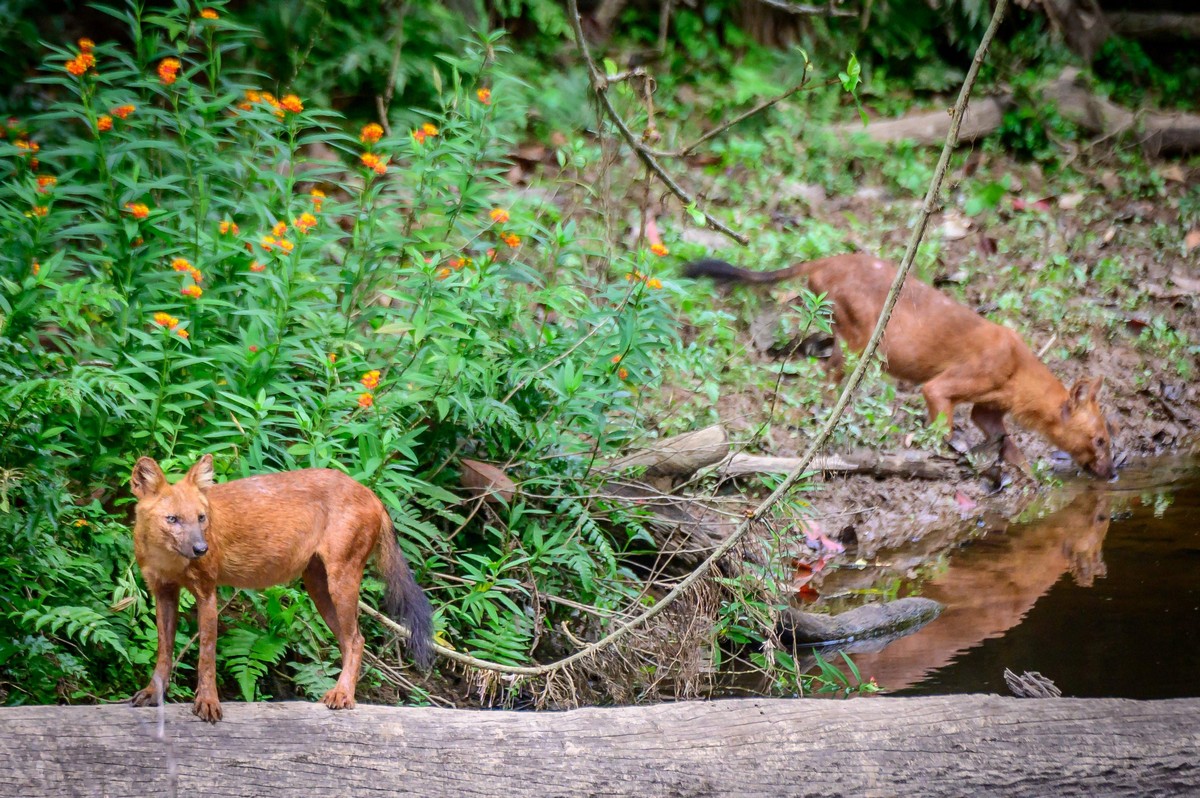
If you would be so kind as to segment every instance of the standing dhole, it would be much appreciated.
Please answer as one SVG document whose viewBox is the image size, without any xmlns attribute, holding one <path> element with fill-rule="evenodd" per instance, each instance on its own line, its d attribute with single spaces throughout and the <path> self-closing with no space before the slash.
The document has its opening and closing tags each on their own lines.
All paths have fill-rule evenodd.
<svg viewBox="0 0 1200 798">
<path fill-rule="evenodd" d="M 1079 380 L 1069 391 L 1025 344 L 1016 332 L 990 321 L 927 284 L 911 278 L 904 285 L 880 344 L 886 370 L 896 378 L 921 384 L 931 424 L 943 416 L 952 425 L 955 404 L 973 403 L 971 418 L 990 441 L 1000 440 L 1002 458 L 1028 473 L 1026 457 L 1007 434 L 1003 417 L 1010 412 L 1020 425 L 1040 433 L 1071 455 L 1075 462 L 1100 478 L 1114 477 L 1110 427 L 1096 400 L 1104 378 Z M 754 283 L 772 283 L 803 275 L 814 293 L 827 295 L 833 306 L 834 334 L 856 352 L 864 350 L 879 317 L 896 271 L 895 267 L 867 254 L 846 254 L 798 264 L 780 270 L 764 272 L 749 271 L 718 260 L 700 260 L 685 267 L 685 276 Z M 840 380 L 844 357 L 835 342 L 829 364 L 831 376 Z"/>
<path fill-rule="evenodd" d="M 217 585 L 261 589 L 302 577 L 307 591 L 337 639 L 342 657 L 342 671 L 336 684 L 321 700 L 332 709 L 353 708 L 364 642 L 358 626 L 359 590 L 366 562 L 374 551 L 379 571 L 386 584 L 385 610 L 410 629 L 409 652 L 423 668 L 432 660 L 432 611 L 426 596 L 415 581 L 395 539 L 392 523 L 376 494 L 342 472 L 320 469 L 267 474 L 215 484 L 212 455 L 204 455 L 179 482 L 170 485 L 158 464 L 148 456 L 139 459 L 131 472 L 131 490 L 137 498 L 134 537 L 135 556 L 150 590 L 155 596 L 158 643 L 156 665 L 149 685 L 131 698 L 135 706 L 156 705 L 164 700 L 172 666 L 180 587 L 195 595 L 199 626 L 198 684 L 193 710 L 201 719 L 216 723 L 222 716 L 216 685 Z"/>
</svg>

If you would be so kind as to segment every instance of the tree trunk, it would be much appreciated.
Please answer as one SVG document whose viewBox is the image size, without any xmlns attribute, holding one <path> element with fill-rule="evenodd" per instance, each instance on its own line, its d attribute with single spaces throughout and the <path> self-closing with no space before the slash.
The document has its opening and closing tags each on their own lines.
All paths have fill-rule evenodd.
<svg viewBox="0 0 1200 798">
<path fill-rule="evenodd" d="M 333 712 L 316 703 L 225 704 L 225 721 L 213 726 L 195 719 L 184 704 L 167 706 L 160 740 L 157 709 L 123 705 L 0 708 L 0 798 L 59 798 L 63 796 L 191 796 L 259 798 L 266 795 L 409 796 L 783 796 L 820 795 L 885 796 L 1142 796 L 1198 794 L 1200 780 L 1200 698 L 1157 701 L 1000 698 L 992 695 L 836 700 L 747 699 L 535 713 L 360 706 L 357 710 Z"/>
</svg>

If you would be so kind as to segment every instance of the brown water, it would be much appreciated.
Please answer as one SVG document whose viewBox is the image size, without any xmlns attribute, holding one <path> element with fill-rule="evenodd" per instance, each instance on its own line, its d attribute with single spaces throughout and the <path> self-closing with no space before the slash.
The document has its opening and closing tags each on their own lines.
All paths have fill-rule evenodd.
<svg viewBox="0 0 1200 798">
<path fill-rule="evenodd" d="M 1200 695 L 1196 666 L 1200 661 L 1200 460 L 1134 463 L 1112 484 L 1083 483 L 1066 486 L 1058 499 L 1061 506 L 1039 517 L 978 538 L 951 552 L 945 570 L 928 582 L 904 584 L 900 590 L 937 599 L 947 607 L 940 617 L 913 635 L 894 641 L 878 652 L 852 654 L 865 679 L 873 676 L 886 691 L 906 695 L 982 692 L 1008 693 L 1002 677 L 1004 669 L 1037 671 L 1054 681 L 1065 696 L 1159 698 Z"/>
</svg>

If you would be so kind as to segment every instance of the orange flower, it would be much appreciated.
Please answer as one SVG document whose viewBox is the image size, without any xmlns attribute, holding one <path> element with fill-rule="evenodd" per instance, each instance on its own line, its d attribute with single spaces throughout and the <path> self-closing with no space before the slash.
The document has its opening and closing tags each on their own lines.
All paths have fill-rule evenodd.
<svg viewBox="0 0 1200 798">
<path fill-rule="evenodd" d="M 222 220 L 219 224 L 219 232 L 223 235 L 238 235 L 239 231 L 238 225 L 230 220 Z"/>
<path fill-rule="evenodd" d="M 421 129 L 424 134 L 429 137 L 436 137 L 439 135 L 439 131 L 437 127 L 430 123 L 423 124 Z"/>
<path fill-rule="evenodd" d="M 84 53 L 91 53 L 94 49 L 95 45 L 93 40 L 86 38 L 80 38 L 77 43 L 80 50 Z"/>
<path fill-rule="evenodd" d="M 621 380 L 625 380 L 628 379 L 629 373 L 626 368 L 623 367 L 618 370 L 618 375 Z"/>
<path fill-rule="evenodd" d="M 284 110 L 293 113 L 300 113 L 303 109 L 303 105 L 301 100 L 296 94 L 290 94 L 285 96 L 281 99 L 280 104 Z"/>
<path fill-rule="evenodd" d="M 666 246 L 661 243 L 656 243 L 651 246 L 651 252 L 657 256 L 662 257 L 668 255 L 669 251 Z"/>
<path fill-rule="evenodd" d="M 364 392 L 359 396 L 357 401 L 360 407 L 364 409 L 368 409 L 373 406 L 374 399 L 371 393 Z"/>
<path fill-rule="evenodd" d="M 186 258 L 179 257 L 172 260 L 171 265 L 172 269 L 178 272 L 188 272 L 194 268 L 192 264 Z"/>
<path fill-rule="evenodd" d="M 32 216 L 41 218 L 47 216 L 49 210 L 47 206 L 39 205 L 35 205 L 32 210 L 31 213 Z"/>
<path fill-rule="evenodd" d="M 501 236 L 501 240 L 510 248 L 515 248 L 520 245 L 521 241 L 520 237 L 515 234 L 509 233 Z"/>
<path fill-rule="evenodd" d="M 256 260 L 249 265 L 249 271 L 257 273 L 265 271 L 266 265 Z"/>
<path fill-rule="evenodd" d="M 188 271 L 190 275 L 197 284 L 203 281 L 203 275 L 197 268 L 193 268 Z"/>
<path fill-rule="evenodd" d="M 612 357 L 610 362 L 614 364 L 620 363 L 622 359 L 622 355 L 618 354 Z"/>
<path fill-rule="evenodd" d="M 36 277 L 40 271 L 40 261 L 34 260 L 31 267 L 32 275 Z"/>
<path fill-rule="evenodd" d="M 157 73 L 161 83 L 168 86 L 175 82 L 182 65 L 178 58 L 169 57 L 161 60 L 157 68 Z"/>
<path fill-rule="evenodd" d="M 508 211 L 499 208 L 495 208 L 490 213 L 490 218 L 495 222 L 501 224 L 508 222 L 510 218 Z"/>
<path fill-rule="evenodd" d="M 318 188 L 313 188 L 310 192 L 315 212 L 321 212 L 324 200 L 326 199 L 326 194 Z"/>
<path fill-rule="evenodd" d="M 204 19 L 211 20 L 215 20 L 219 19 L 219 15 L 217 11 L 211 8 L 206 7 L 200 11 L 199 16 Z"/>
<path fill-rule="evenodd" d="M 271 251 L 273 247 L 277 245 L 278 241 L 272 236 L 263 236 L 260 243 L 264 250 Z"/>
<path fill-rule="evenodd" d="M 183 328 L 176 328 L 175 331 L 177 335 L 181 338 L 185 340 L 189 338 L 189 334 L 187 330 Z"/>
<path fill-rule="evenodd" d="M 258 346 L 256 345 L 249 345 L 248 347 L 248 351 L 253 354 L 258 352 L 259 350 Z"/>
<path fill-rule="evenodd" d="M 379 370 L 372 370 L 363 374 L 360 380 L 363 386 L 369 390 L 373 390 L 378 386 L 381 373 Z"/>
<path fill-rule="evenodd" d="M 153 315 L 153 320 L 155 324 L 169 329 L 175 328 L 179 322 L 178 318 L 174 317 L 167 313 L 163 312 L 158 312 Z"/>
<path fill-rule="evenodd" d="M 147 218 L 149 214 L 149 210 L 148 206 L 142 203 L 126 203 L 125 208 L 130 211 L 134 218 L 139 220 L 143 220 Z"/>
<path fill-rule="evenodd" d="M 491 101 L 491 88 L 479 88 L 476 93 L 480 102 L 485 105 L 490 105 Z"/>
<path fill-rule="evenodd" d="M 107 115 L 101 115 L 97 121 L 97 130 L 100 132 L 105 132 L 110 131 L 113 127 L 113 120 L 111 116 Z"/>
<path fill-rule="evenodd" d="M 294 225 L 301 234 L 307 234 L 311 229 L 317 225 L 317 219 L 311 214 L 307 213 L 303 213 L 298 219 L 294 221 Z"/>
<path fill-rule="evenodd" d="M 40 150 L 40 146 L 38 143 L 29 141 L 24 139 L 18 139 L 13 145 L 19 149 L 24 150 L 26 155 L 38 152 Z"/>
<path fill-rule="evenodd" d="M 335 364 L 338 356 L 334 353 L 328 353 L 328 359 L 330 364 Z"/>
<path fill-rule="evenodd" d="M 437 280 L 443 280 L 450 276 L 452 272 L 450 268 L 442 268 L 437 272 L 436 277 Z"/>
<path fill-rule="evenodd" d="M 81 55 L 66 62 L 65 67 L 70 74 L 77 77 L 84 75 L 88 69 L 87 63 L 83 59 Z"/>
<path fill-rule="evenodd" d="M 89 52 L 83 52 L 78 55 L 77 58 L 82 65 L 86 68 L 90 68 L 94 67 L 96 62 L 93 54 Z"/>
<path fill-rule="evenodd" d="M 181 289 L 181 294 L 193 298 L 199 298 L 203 292 L 201 288 L 197 285 L 191 285 Z"/>
<path fill-rule="evenodd" d="M 124 104 L 110 109 L 110 113 L 114 116 L 123 120 L 128 118 L 136 110 L 136 106 L 129 104 Z"/>
<path fill-rule="evenodd" d="M 294 243 L 286 239 L 279 239 L 277 244 L 282 251 L 286 254 L 290 254 L 294 249 Z"/>
<path fill-rule="evenodd" d="M 366 144 L 373 144 L 378 142 L 384 134 L 384 130 L 381 125 L 374 123 L 368 123 L 362 130 L 360 134 L 360 140 Z"/>
<path fill-rule="evenodd" d="M 287 232 L 287 225 L 284 221 L 279 221 L 272 227 L 272 234 L 277 237 L 281 237 Z"/>
<path fill-rule="evenodd" d="M 386 172 L 387 164 L 387 159 L 382 159 L 377 155 L 372 153 L 364 153 L 361 157 L 361 161 L 363 165 L 372 170 L 378 175 L 382 175 Z"/>
<path fill-rule="evenodd" d="M 417 129 L 411 132 L 412 137 L 416 143 L 421 144 L 426 140 L 427 135 L 422 129 Z"/>
<path fill-rule="evenodd" d="M 646 281 L 647 287 L 654 290 L 661 289 L 662 285 L 661 281 L 657 278 L 652 278 Z"/>
<path fill-rule="evenodd" d="M 55 176 L 47 175 L 40 175 L 36 178 L 39 193 L 46 193 L 57 183 L 57 179 Z"/>
</svg>

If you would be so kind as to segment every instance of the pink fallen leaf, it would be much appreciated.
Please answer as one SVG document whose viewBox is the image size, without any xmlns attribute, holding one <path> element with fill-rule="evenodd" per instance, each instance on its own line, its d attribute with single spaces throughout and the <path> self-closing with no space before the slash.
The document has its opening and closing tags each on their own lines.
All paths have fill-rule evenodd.
<svg viewBox="0 0 1200 798">
<path fill-rule="evenodd" d="M 974 510 L 977 506 L 977 502 L 972 499 L 961 491 L 957 491 L 955 497 L 955 501 L 962 512 L 966 513 Z"/>
<path fill-rule="evenodd" d="M 837 553 L 841 553 L 845 551 L 845 547 L 840 543 L 826 536 L 818 523 L 814 521 L 807 521 L 802 524 L 802 528 L 804 532 L 806 544 L 820 550 L 828 550 Z"/>
<path fill-rule="evenodd" d="M 1200 228 L 1196 228 L 1189 231 L 1184 238 L 1185 250 L 1189 252 L 1199 246 L 1200 246 Z"/>
</svg>

